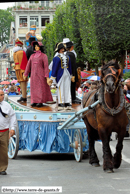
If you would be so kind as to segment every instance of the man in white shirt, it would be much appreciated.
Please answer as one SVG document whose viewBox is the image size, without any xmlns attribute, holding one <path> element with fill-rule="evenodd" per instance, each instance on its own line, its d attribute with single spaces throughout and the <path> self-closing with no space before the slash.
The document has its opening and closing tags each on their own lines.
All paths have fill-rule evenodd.
<svg viewBox="0 0 130 194">
<path fill-rule="evenodd" d="M 4 93 L 1 89 L 0 92 L 0 175 L 7 175 L 6 170 L 8 166 L 8 148 L 9 138 L 15 134 L 15 130 L 17 126 L 17 122 L 15 113 L 14 111 L 8 102 L 4 101 Z M 11 129 L 9 132 L 9 128 Z"/>
</svg>

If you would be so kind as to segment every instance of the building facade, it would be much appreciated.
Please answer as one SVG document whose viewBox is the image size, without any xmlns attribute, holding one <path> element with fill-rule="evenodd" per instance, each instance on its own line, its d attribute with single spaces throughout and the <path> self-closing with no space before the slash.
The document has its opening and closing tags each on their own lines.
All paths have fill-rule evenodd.
<svg viewBox="0 0 130 194">
<path fill-rule="evenodd" d="M 14 10 L 15 16 L 15 37 L 21 39 L 19 40 L 25 41 L 25 36 L 28 31 L 30 31 L 30 26 L 32 25 L 36 25 L 36 35 L 39 34 L 41 35 L 42 30 L 46 29 L 45 28 L 45 24 L 47 23 L 51 23 L 53 21 L 53 17 L 56 10 L 56 5 L 61 4 L 65 1 L 63 0 L 56 0 L 52 1 L 40 1 L 37 3 L 34 2 L 36 1 L 22 2 L 17 2 L 16 1 Z"/>
</svg>

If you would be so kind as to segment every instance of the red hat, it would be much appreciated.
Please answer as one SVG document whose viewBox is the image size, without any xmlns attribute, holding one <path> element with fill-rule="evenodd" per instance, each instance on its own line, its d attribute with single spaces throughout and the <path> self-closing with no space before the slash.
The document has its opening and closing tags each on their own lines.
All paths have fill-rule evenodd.
<svg viewBox="0 0 130 194">
<path fill-rule="evenodd" d="M 23 42 L 17 38 L 15 41 L 15 44 L 19 45 L 23 45 Z"/>
</svg>

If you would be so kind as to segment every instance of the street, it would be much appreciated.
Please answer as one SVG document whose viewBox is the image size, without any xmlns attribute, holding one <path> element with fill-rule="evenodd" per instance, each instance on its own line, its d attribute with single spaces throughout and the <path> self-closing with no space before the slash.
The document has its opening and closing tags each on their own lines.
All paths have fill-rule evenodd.
<svg viewBox="0 0 130 194">
<path fill-rule="evenodd" d="M 114 173 L 105 173 L 102 168 L 103 161 L 102 156 L 102 143 L 98 141 L 96 143 L 96 149 L 98 157 L 100 161 L 100 167 L 92 167 L 89 163 L 88 158 L 83 160 L 79 163 L 76 162 L 73 154 L 62 154 L 56 153 L 46 154 L 39 151 L 29 152 L 25 150 L 23 151 L 19 151 L 17 157 L 13 160 L 9 160 L 9 165 L 7 170 L 8 176 L 0 176 L 0 187 L 5 186 L 24 186 L 22 187 L 29 186 L 62 186 L 62 193 L 65 194 L 130 194 L 130 150 L 129 152 L 130 146 L 130 138 L 125 138 L 123 145 L 124 145 L 123 149 L 122 162 L 120 169 L 114 169 Z M 115 150 L 116 140 L 110 141 L 112 152 Z"/>
</svg>

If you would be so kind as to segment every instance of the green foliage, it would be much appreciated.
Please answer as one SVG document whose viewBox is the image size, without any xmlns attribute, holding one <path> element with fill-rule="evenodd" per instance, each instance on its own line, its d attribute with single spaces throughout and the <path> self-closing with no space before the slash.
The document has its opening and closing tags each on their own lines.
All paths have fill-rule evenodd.
<svg viewBox="0 0 130 194">
<path fill-rule="evenodd" d="M 127 78 L 130 78 L 130 71 L 125 73 L 124 73 L 123 77 L 126 81 Z"/>
<path fill-rule="evenodd" d="M 91 65 L 98 65 L 100 62 L 100 57 L 101 59 L 100 53 L 98 48 L 98 44 L 97 39 L 95 25 L 95 18 L 94 5 L 92 0 L 84 0 L 82 1 L 76 0 L 76 4 L 78 11 L 77 18 L 79 23 L 79 27 L 82 40 L 82 44 L 83 50 L 85 54 L 85 58 L 87 62 L 88 60 L 90 64 L 91 62 Z"/>
<path fill-rule="evenodd" d="M 118 58 L 122 66 L 124 65 L 125 57 L 125 50 L 130 50 L 130 21 L 129 17 L 130 13 L 130 1 L 128 0 L 83 0 L 66 0 L 66 2 L 59 6 L 58 6 L 54 16 L 53 24 L 47 24 L 46 29 L 42 32 L 43 40 L 44 46 L 45 44 L 46 51 L 49 57 L 49 62 L 51 61 L 54 55 L 54 50 L 56 42 L 62 42 L 63 38 L 67 37 L 75 43 L 75 50 L 77 54 L 77 63 L 81 64 L 87 61 L 93 67 L 96 65 L 100 65 L 100 62 L 102 59 L 107 61 L 114 58 Z"/>
<path fill-rule="evenodd" d="M 94 0 L 95 11 L 96 33 L 99 45 L 99 48 L 102 54 L 102 58 L 105 59 L 109 60 L 117 57 L 121 62 L 124 61 L 125 50 L 129 49 L 130 47 L 130 17 L 129 19 L 130 11 L 130 1 L 128 0 L 101 0 Z"/>
<path fill-rule="evenodd" d="M 4 46 L 3 45 L 3 44 L 8 43 L 10 31 L 10 26 L 12 21 L 14 21 L 14 17 L 10 11 L 6 10 L 1 10 L 0 8 L 0 43 L 1 43 L 0 47 Z"/>
<path fill-rule="evenodd" d="M 79 24 L 77 18 L 77 9 L 75 4 L 75 0 L 70 0 L 57 7 L 52 24 L 48 24 L 46 25 L 46 29 L 42 31 L 43 41 L 43 43 L 45 46 L 47 56 L 48 54 L 49 62 L 53 59 L 54 53 L 55 44 L 58 42 L 62 42 L 63 40 L 63 38 L 70 38 L 71 41 L 74 41 L 75 45 L 75 50 L 78 56 L 77 61 L 77 62 L 82 63 L 84 63 L 85 57 L 82 46 L 81 38 L 79 28 Z"/>
</svg>

